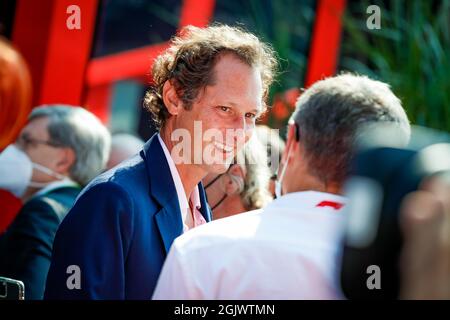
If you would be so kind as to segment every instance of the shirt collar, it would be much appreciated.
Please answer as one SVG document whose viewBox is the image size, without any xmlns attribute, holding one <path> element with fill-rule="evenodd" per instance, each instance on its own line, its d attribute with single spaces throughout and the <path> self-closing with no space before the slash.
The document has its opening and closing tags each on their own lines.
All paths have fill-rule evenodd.
<svg viewBox="0 0 450 320">
<path fill-rule="evenodd" d="M 316 191 L 302 191 L 300 192 L 294 192 L 286 194 L 278 198 L 271 202 L 268 206 L 285 207 L 290 207 L 294 206 L 299 209 L 309 209 L 321 207 L 333 207 L 338 210 L 344 207 L 347 201 L 345 197 L 334 194 Z"/>
<path fill-rule="evenodd" d="M 161 137 L 159 133 L 157 135 L 162 148 L 169 166 L 172 177 L 176 190 L 182 215 L 183 221 L 184 223 L 186 216 L 188 208 L 189 210 L 189 205 L 183 185 L 177 169 L 168 149 Z M 198 186 L 196 186 L 193 191 L 190 197 L 192 203 L 197 209 L 201 209 L 201 205 L 199 193 Z"/>
</svg>

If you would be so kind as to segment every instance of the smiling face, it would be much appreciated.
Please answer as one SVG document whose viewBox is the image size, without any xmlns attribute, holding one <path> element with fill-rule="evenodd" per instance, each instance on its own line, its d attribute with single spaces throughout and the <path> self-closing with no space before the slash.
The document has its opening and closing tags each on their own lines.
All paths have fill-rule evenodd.
<svg viewBox="0 0 450 320">
<path fill-rule="evenodd" d="M 179 128 L 187 129 L 191 137 L 191 150 L 190 163 L 201 168 L 205 174 L 212 173 L 218 174 L 226 171 L 233 158 L 250 138 L 255 127 L 255 121 L 263 110 L 263 93 L 261 77 L 259 70 L 248 65 L 232 54 L 224 54 L 218 60 L 213 70 L 214 74 L 214 83 L 205 87 L 199 94 L 189 111 L 184 108 L 177 108 L 176 113 L 171 112 L 172 116 L 168 120 L 171 125 L 172 131 Z M 201 161 L 197 161 L 202 153 Z"/>
</svg>

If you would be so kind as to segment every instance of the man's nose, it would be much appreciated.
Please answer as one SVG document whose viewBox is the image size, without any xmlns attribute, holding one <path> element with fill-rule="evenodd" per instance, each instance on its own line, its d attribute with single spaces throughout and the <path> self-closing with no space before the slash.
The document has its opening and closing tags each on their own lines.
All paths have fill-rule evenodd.
<svg viewBox="0 0 450 320">
<path fill-rule="evenodd" d="M 233 138 L 234 140 L 233 142 L 237 145 L 239 150 L 249 139 L 250 139 L 254 125 L 249 124 L 245 116 L 244 115 L 242 116 L 236 117 L 233 128 L 234 132 Z"/>
<path fill-rule="evenodd" d="M 240 117 L 236 117 L 235 122 L 234 128 L 235 130 L 235 139 L 240 140 L 241 140 L 245 139 L 246 133 L 249 128 L 248 124 L 247 124 L 245 116 L 238 116 Z"/>
</svg>

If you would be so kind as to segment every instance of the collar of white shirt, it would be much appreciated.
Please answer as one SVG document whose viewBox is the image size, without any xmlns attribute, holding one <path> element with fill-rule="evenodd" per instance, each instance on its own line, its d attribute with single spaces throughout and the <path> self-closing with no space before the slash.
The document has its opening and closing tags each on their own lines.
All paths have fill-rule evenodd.
<svg viewBox="0 0 450 320">
<path fill-rule="evenodd" d="M 300 192 L 294 192 L 286 194 L 280 197 L 269 203 L 268 207 L 275 207 L 279 208 L 286 207 L 294 207 L 300 210 L 304 209 L 307 210 L 323 207 L 327 207 L 339 210 L 344 207 L 347 201 L 345 197 L 339 195 L 328 193 L 321 192 L 317 191 L 302 191 Z"/>
<path fill-rule="evenodd" d="M 187 215 L 190 211 L 190 208 L 182 182 L 175 164 L 173 160 L 167 147 L 159 134 L 158 133 L 158 138 L 161 145 L 170 169 L 171 174 L 176 190 L 178 198 L 183 225 L 183 232 L 186 232 L 188 230 L 188 226 L 185 224 Z M 200 209 L 201 205 L 199 193 L 198 186 L 196 186 L 193 191 L 190 197 L 194 208 Z"/>
</svg>

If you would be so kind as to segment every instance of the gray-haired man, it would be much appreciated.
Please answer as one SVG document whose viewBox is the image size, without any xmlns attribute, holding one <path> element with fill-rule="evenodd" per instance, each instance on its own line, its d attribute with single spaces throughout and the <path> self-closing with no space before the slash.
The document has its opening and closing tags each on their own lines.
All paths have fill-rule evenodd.
<svg viewBox="0 0 450 320">
<path fill-rule="evenodd" d="M 0 238 L 0 275 L 25 282 L 25 299 L 42 299 L 47 274 L 49 267 L 53 240 L 59 224 L 73 204 L 82 187 L 103 170 L 109 155 L 110 135 L 108 131 L 93 114 L 80 107 L 55 105 L 35 108 L 30 115 L 28 123 L 21 132 L 15 144 L 8 146 L 0 155 L 0 187 L 9 190 L 24 201 L 24 205 L 8 229 Z"/>
</svg>

